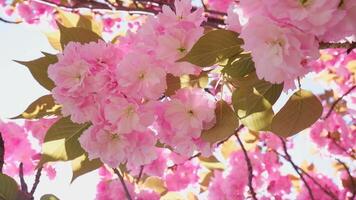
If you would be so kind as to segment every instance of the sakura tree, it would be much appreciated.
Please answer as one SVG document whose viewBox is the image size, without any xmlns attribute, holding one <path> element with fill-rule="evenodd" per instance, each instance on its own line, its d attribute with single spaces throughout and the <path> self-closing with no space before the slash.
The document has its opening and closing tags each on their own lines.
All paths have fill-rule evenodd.
<svg viewBox="0 0 356 200">
<path fill-rule="evenodd" d="M 352 0 L 206 0 L 202 1 L 180 0 L 71 0 L 40 0 L 8 1 L 0 0 L 3 23 L 24 23 L 48 26 L 47 39 L 58 54 L 43 53 L 43 57 L 28 61 L 15 61 L 28 68 L 32 75 L 50 94 L 38 98 L 23 112 L 9 121 L 0 121 L 0 200 L 33 199 L 43 174 L 55 180 L 57 170 L 51 165 L 56 162 L 70 162 L 73 169 L 73 181 L 96 169 L 102 178 L 97 187 L 96 199 L 103 200 L 207 199 L 211 200 L 242 199 L 354 200 L 356 195 L 356 136 L 356 97 L 354 91 L 356 87 L 356 1 Z M 322 92 L 313 93 L 305 80 L 309 78 L 325 87 Z M 31 188 L 26 182 L 26 176 L 35 176 L 35 181 Z M 40 199 L 59 199 L 53 195 L 46 194 Z M 33 148 L 33 142 L 40 144 L 42 148 Z M 15 123 L 20 119 L 24 120 L 23 124 Z M 13 177 L 19 177 L 19 184 Z"/>
</svg>

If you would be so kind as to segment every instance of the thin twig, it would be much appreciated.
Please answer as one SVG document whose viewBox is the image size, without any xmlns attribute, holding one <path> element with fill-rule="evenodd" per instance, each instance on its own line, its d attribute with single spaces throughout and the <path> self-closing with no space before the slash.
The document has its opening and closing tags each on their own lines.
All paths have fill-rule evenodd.
<svg viewBox="0 0 356 200">
<path fill-rule="evenodd" d="M 23 165 L 22 161 L 19 166 L 19 174 L 21 186 L 21 191 L 25 193 L 28 193 L 28 188 L 26 183 L 24 179 Z"/>
<path fill-rule="evenodd" d="M 285 140 L 281 137 L 279 137 L 282 143 L 283 149 L 285 156 L 282 156 L 291 164 L 295 171 L 299 176 L 305 185 L 308 191 L 309 195 L 312 200 L 315 200 L 314 196 L 310 187 L 308 183 L 305 179 L 303 175 L 304 174 L 299 171 L 299 168 L 293 161 L 289 153 L 288 154 L 287 146 Z"/>
<path fill-rule="evenodd" d="M 253 187 L 252 180 L 253 182 L 253 169 L 250 158 L 249 157 L 247 151 L 244 146 L 240 138 L 237 133 L 238 132 L 237 129 L 234 134 L 236 136 L 237 140 L 239 143 L 243 151 L 247 165 L 249 174 L 248 180 L 248 184 L 251 195 L 253 200 L 257 200 L 256 193 Z"/>
<path fill-rule="evenodd" d="M 4 161 L 5 149 L 4 142 L 1 131 L 0 133 L 0 175 L 3 171 Z"/>
<path fill-rule="evenodd" d="M 331 114 L 335 107 L 344 97 L 352 92 L 356 87 L 356 85 L 354 85 L 340 97 L 335 101 L 334 102 L 331 107 L 327 114 L 323 117 L 320 119 L 324 120 L 328 118 Z"/>
<path fill-rule="evenodd" d="M 114 168 L 113 169 L 113 170 L 115 173 L 119 178 L 124 189 L 126 196 L 128 200 L 132 200 L 132 198 L 129 192 L 125 182 L 122 175 L 121 174 L 118 169 Z"/>
<path fill-rule="evenodd" d="M 305 184 L 311 197 L 311 199 L 313 199 L 312 196 L 313 196 L 310 187 L 306 181 L 304 177 L 304 175 L 306 176 L 315 184 L 326 194 L 332 198 L 330 199 L 337 200 L 339 199 L 330 191 L 324 187 L 310 175 L 304 170 L 300 167 L 294 163 L 289 153 L 288 153 L 286 144 L 285 140 L 281 137 L 279 137 L 282 143 L 284 153 L 286 154 L 284 155 L 280 154 L 276 151 L 274 149 L 274 152 L 286 159 L 293 167 L 300 177 Z"/>
<path fill-rule="evenodd" d="M 33 196 L 40 181 L 41 174 L 43 167 L 41 167 L 37 169 L 36 175 L 35 177 L 35 181 L 32 187 L 30 194 Z"/>
<path fill-rule="evenodd" d="M 356 195 L 356 182 L 355 182 L 353 177 L 348 166 L 342 161 L 338 159 L 336 159 L 345 169 L 350 179 L 352 188 L 352 195 L 351 200 L 355 199 Z"/>
<path fill-rule="evenodd" d="M 188 158 L 186 161 L 189 161 L 195 158 L 200 156 L 201 154 L 202 153 L 198 153 Z M 174 164 L 174 165 L 168 167 L 169 170 L 173 170 L 174 169 L 178 166 L 178 164 Z"/>
<path fill-rule="evenodd" d="M 0 17 L 0 21 L 1 21 L 5 23 L 12 24 L 19 24 L 23 22 L 21 21 L 11 21 Z"/>
<path fill-rule="evenodd" d="M 140 183 L 139 182 L 143 174 L 144 167 L 143 164 L 140 168 L 140 171 L 136 181 L 136 183 Z"/>
</svg>

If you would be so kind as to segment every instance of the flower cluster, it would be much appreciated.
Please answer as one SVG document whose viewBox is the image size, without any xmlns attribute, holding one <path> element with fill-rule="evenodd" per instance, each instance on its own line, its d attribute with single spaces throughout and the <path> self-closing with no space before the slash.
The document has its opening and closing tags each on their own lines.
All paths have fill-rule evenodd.
<svg viewBox="0 0 356 200">
<path fill-rule="evenodd" d="M 62 113 L 65 117 L 70 115 L 72 121 L 78 123 L 91 122 L 93 125 L 83 133 L 79 140 L 82 146 L 89 154 L 90 159 L 99 158 L 105 163 L 112 167 L 116 167 L 121 163 L 127 162 L 128 167 L 132 169 L 149 164 L 157 158 L 157 148 L 155 144 L 159 141 L 171 146 L 177 153 L 189 157 L 198 149 L 210 155 L 210 147 L 208 143 L 202 141 L 200 137 L 202 130 L 211 128 L 215 122 L 215 100 L 212 95 L 199 88 L 183 88 L 176 91 L 175 95 L 168 97 L 164 95 L 167 88 L 166 77 L 168 73 L 178 76 L 185 74 L 200 74 L 200 69 L 192 64 L 183 62 L 179 63 L 174 62 L 187 53 L 195 42 L 203 33 L 203 29 L 200 25 L 204 19 L 201 9 L 191 12 L 191 1 L 183 0 L 175 3 L 175 11 L 165 6 L 162 13 L 155 17 L 148 18 L 146 22 L 136 34 L 132 33 L 122 39 L 119 44 L 108 44 L 102 41 L 85 44 L 70 42 L 58 57 L 58 62 L 50 66 L 48 70 L 49 77 L 55 82 L 56 86 L 52 92 L 57 103 L 63 105 Z"/>
<path fill-rule="evenodd" d="M 319 57 L 318 49 L 319 47 L 319 42 L 338 41 L 349 36 L 355 36 L 355 30 L 356 30 L 354 13 L 352 11 L 356 7 L 356 2 L 349 0 L 345 1 L 333 0 L 329 1 L 325 0 L 311 1 L 275 1 L 265 0 L 255 1 L 243 0 L 236 4 L 232 4 L 229 9 L 227 22 L 230 29 L 240 32 L 245 42 L 244 49 L 251 52 L 255 63 L 256 72 L 259 77 L 274 83 L 286 82 L 287 87 L 292 87 L 293 82 L 297 77 L 301 77 L 313 69 L 307 63 Z"/>
</svg>

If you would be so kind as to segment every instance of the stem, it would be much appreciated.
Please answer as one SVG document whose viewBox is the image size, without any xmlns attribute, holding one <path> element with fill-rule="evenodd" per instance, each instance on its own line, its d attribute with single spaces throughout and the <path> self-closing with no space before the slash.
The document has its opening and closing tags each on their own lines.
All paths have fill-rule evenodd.
<svg viewBox="0 0 356 200">
<path fill-rule="evenodd" d="M 336 159 L 345 169 L 350 179 L 352 188 L 352 195 L 351 200 L 355 199 L 356 193 L 356 182 L 355 182 L 353 177 L 348 166 L 345 163 L 338 159 Z"/>
<path fill-rule="evenodd" d="M 335 101 L 334 102 L 331 107 L 327 114 L 323 117 L 320 119 L 325 120 L 331 115 L 331 114 L 337 104 L 347 95 L 353 91 L 356 87 L 356 85 L 354 85 L 340 97 Z"/>
<path fill-rule="evenodd" d="M 236 136 L 237 140 L 239 143 L 243 151 L 247 165 L 249 174 L 248 180 L 248 184 L 251 195 L 253 200 L 257 200 L 256 194 L 254 190 L 252 182 L 253 180 L 253 170 L 252 166 L 251 161 L 243 144 L 236 131 L 234 134 Z"/>
<path fill-rule="evenodd" d="M 128 200 L 132 200 L 132 198 L 129 192 L 125 182 L 121 174 L 118 169 L 114 168 L 113 169 L 115 173 L 119 178 L 124 189 L 126 196 Z"/>
<path fill-rule="evenodd" d="M 19 24 L 23 22 L 21 21 L 11 21 L 0 17 L 0 21 L 5 23 L 12 24 Z"/>
<path fill-rule="evenodd" d="M 36 171 L 35 181 L 32 187 L 30 194 L 33 196 L 40 181 L 41 174 L 43 167 L 39 167 L 41 168 L 38 168 L 37 173 Z"/>
<path fill-rule="evenodd" d="M 0 131 L 0 174 L 4 173 L 3 172 L 4 160 L 5 150 L 4 141 L 2 137 L 2 133 Z"/>
<path fill-rule="evenodd" d="M 19 174 L 21 186 L 21 191 L 25 193 L 28 193 L 28 188 L 26 183 L 24 179 L 23 165 L 22 161 L 19 166 Z"/>
<path fill-rule="evenodd" d="M 143 164 L 140 168 L 140 171 L 136 181 L 136 183 L 140 183 L 139 182 L 143 174 L 144 167 Z"/>
</svg>

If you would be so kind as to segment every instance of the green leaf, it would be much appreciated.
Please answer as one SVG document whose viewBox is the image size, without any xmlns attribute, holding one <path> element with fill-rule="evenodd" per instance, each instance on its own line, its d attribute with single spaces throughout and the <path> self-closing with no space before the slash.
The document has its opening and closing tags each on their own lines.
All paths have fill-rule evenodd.
<svg viewBox="0 0 356 200">
<path fill-rule="evenodd" d="M 242 52 L 241 44 L 243 44 L 243 40 L 238 37 L 238 33 L 232 31 L 226 30 L 215 30 L 207 33 L 198 40 L 194 45 L 187 55 L 177 61 L 186 61 L 201 67 L 207 67 L 223 61 L 233 56 Z"/>
<path fill-rule="evenodd" d="M 0 199 L 3 200 L 16 200 L 17 198 L 18 193 L 19 189 L 17 184 L 15 180 L 12 178 L 4 174 L 0 173 Z"/>
<path fill-rule="evenodd" d="M 301 89 L 296 92 L 291 96 L 287 102 L 275 116 L 272 121 L 272 132 L 280 136 L 285 137 L 289 137 L 309 127 L 319 119 L 322 113 L 323 109 L 322 105 L 318 98 L 314 94 L 309 91 Z"/>
<path fill-rule="evenodd" d="M 201 137 L 203 140 L 212 144 L 219 141 L 223 140 L 234 134 L 235 129 L 237 128 L 239 124 L 238 119 L 236 115 L 229 105 L 224 101 L 218 101 L 216 105 L 215 113 L 216 117 L 216 122 L 215 126 L 208 130 L 204 130 L 201 135 Z"/>
<path fill-rule="evenodd" d="M 25 111 L 21 114 L 15 117 L 14 117 L 10 119 L 21 119 L 19 118 L 26 119 L 39 119 L 45 117 L 45 116 L 60 115 L 60 106 L 56 104 L 55 103 L 53 98 L 52 95 L 46 95 L 39 98 L 29 105 Z"/>
<path fill-rule="evenodd" d="M 241 78 L 255 71 L 254 63 L 250 54 L 244 54 L 223 68 L 222 72 L 227 74 L 228 75 L 233 78 Z"/>
<path fill-rule="evenodd" d="M 71 182 L 72 182 L 77 178 L 80 176 L 95 170 L 99 168 L 103 165 L 101 161 L 98 159 L 89 160 L 88 156 L 87 154 L 83 154 L 83 155 L 75 159 L 71 162 L 72 164 L 72 168 L 73 174 Z"/>
<path fill-rule="evenodd" d="M 54 82 L 49 78 L 47 73 L 48 67 L 51 64 L 55 64 L 58 60 L 56 55 L 54 55 L 42 52 L 45 56 L 38 59 L 30 61 L 14 61 L 20 64 L 25 65 L 30 71 L 32 75 L 38 82 L 41 85 L 48 90 L 52 90 L 55 86 Z"/>
<path fill-rule="evenodd" d="M 59 200 L 59 198 L 52 194 L 47 194 L 43 195 L 40 199 L 41 200 Z"/>
<path fill-rule="evenodd" d="M 249 128 L 250 130 L 255 131 L 267 131 L 271 130 L 271 125 L 274 114 L 272 108 L 268 108 L 268 109 L 258 112 L 253 113 L 245 117 L 240 119 L 242 124 Z"/>
<path fill-rule="evenodd" d="M 248 76 L 241 79 L 239 79 L 239 87 L 233 92 L 232 101 L 235 110 L 242 123 L 250 129 L 254 131 L 269 130 L 271 129 L 271 124 L 274 113 L 273 114 L 272 106 L 278 99 L 283 89 L 283 84 L 273 84 L 263 80 L 259 80 L 255 74 L 249 74 Z"/>
<path fill-rule="evenodd" d="M 99 35 L 92 31 L 84 28 L 78 27 L 72 27 L 68 28 L 59 23 L 56 24 L 58 25 L 60 32 L 60 41 L 62 48 L 62 49 L 70 42 L 78 42 L 83 44 L 86 43 L 92 42 L 96 42 L 103 39 L 99 36 Z"/>
<path fill-rule="evenodd" d="M 54 161 L 63 161 L 72 160 L 80 156 L 86 152 L 82 149 L 78 139 L 85 129 L 86 130 L 91 124 L 89 123 L 81 124 L 73 123 L 70 119 L 70 117 L 60 118 L 55 124 L 53 124 L 47 132 L 42 147 L 42 155 L 41 160 L 39 165 L 49 162 Z"/>
</svg>

